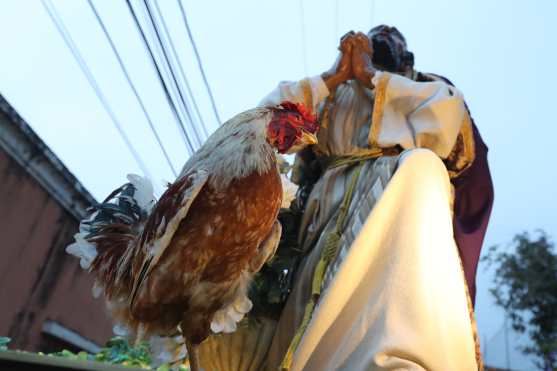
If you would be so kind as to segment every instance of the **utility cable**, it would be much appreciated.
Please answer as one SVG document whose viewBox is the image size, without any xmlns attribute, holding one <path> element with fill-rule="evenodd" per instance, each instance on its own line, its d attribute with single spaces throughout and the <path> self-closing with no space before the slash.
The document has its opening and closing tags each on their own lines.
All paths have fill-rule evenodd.
<svg viewBox="0 0 557 371">
<path fill-rule="evenodd" d="M 177 64 L 179 73 L 181 78 L 184 82 L 188 94 L 196 114 L 199 119 L 205 139 L 209 136 L 206 126 L 196 101 L 192 90 L 184 70 L 173 41 L 170 35 L 170 33 L 159 6 L 158 1 L 154 1 L 156 11 L 158 14 L 161 21 L 162 26 L 167 39 L 170 46 L 170 49 Z"/>
<path fill-rule="evenodd" d="M 148 16 L 155 32 L 156 38 L 161 48 L 164 58 L 172 79 L 174 86 L 177 91 L 179 97 L 182 104 L 182 107 L 191 125 L 192 130 L 197 141 L 201 147 L 202 141 L 196 128 L 192 117 L 186 105 L 185 99 L 183 93 L 180 88 L 167 51 L 164 46 L 164 42 L 162 38 L 160 30 L 158 29 L 156 21 L 152 13 L 151 8 L 147 0 L 144 0 L 144 2 Z"/>
<path fill-rule="evenodd" d="M 117 49 L 115 44 L 112 39 L 105 24 L 104 23 L 92 1 L 93 0 L 87 0 L 88 3 L 95 16 L 95 17 L 108 41 L 122 71 L 142 110 L 146 118 L 152 132 L 171 170 L 175 177 L 178 175 L 157 131 L 151 118 L 129 74 Z"/>
<path fill-rule="evenodd" d="M 207 90 L 215 116 L 219 125 L 223 124 L 219 116 L 214 97 L 211 90 L 210 85 L 206 76 L 200 56 L 187 19 L 186 13 L 181 0 L 177 0 L 188 36 L 193 48 L 203 80 Z"/>
<path fill-rule="evenodd" d="M 89 67 L 83 58 L 78 48 L 57 12 L 53 4 L 50 0 L 41 0 L 44 7 L 67 46 L 70 50 L 94 91 L 105 110 L 108 114 L 113 124 L 119 133 L 144 175 L 152 179 L 147 167 L 133 146 L 126 134 L 123 128 L 100 88 Z"/>
<path fill-rule="evenodd" d="M 179 130 L 186 144 L 186 147 L 190 155 L 195 152 L 194 148 L 188 136 L 175 104 L 173 100 L 167 85 L 162 75 L 162 73 L 157 63 L 156 59 L 147 39 L 147 38 L 135 11 L 129 0 L 125 0 L 128 8 L 143 42 L 144 46 L 150 57 L 153 67 L 156 72 L 172 112 Z"/>
</svg>

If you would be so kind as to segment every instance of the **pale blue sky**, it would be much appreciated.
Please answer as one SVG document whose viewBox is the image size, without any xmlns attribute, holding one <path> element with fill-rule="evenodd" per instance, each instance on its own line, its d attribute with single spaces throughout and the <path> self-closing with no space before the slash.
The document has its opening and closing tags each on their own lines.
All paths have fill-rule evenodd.
<svg viewBox="0 0 557 371">
<path fill-rule="evenodd" d="M 221 118 L 225 119 L 254 105 L 281 80 L 294 79 L 321 73 L 333 63 L 339 36 L 349 29 L 366 31 L 373 24 L 384 23 L 395 25 L 406 35 L 410 49 L 415 52 L 417 69 L 448 76 L 464 94 L 475 120 L 490 150 L 489 158 L 495 185 L 496 200 L 485 246 L 508 242 L 516 232 L 544 228 L 552 237 L 557 235 L 555 174 L 552 151 L 557 132 L 551 111 L 557 79 L 554 69 L 557 53 L 555 49 L 557 2 L 549 0 L 525 1 L 475 1 L 347 0 L 304 0 L 306 64 L 302 53 L 300 0 L 266 1 L 203 1 L 183 0 Z M 41 4 L 39 0 L 4 0 L 0 20 L 0 32 L 3 50 L 0 66 L 0 91 L 98 200 L 125 181 L 125 174 L 139 170 Z M 142 156 L 160 189 L 164 180 L 172 180 L 172 175 L 92 13 L 84 0 L 55 0 L 55 5 L 129 136 Z M 185 148 L 125 4 L 123 0 L 96 0 L 96 4 L 152 116 L 176 167 L 180 168 L 186 159 Z M 215 129 L 216 123 L 180 17 L 176 0 L 158 0 L 210 131 Z M 488 339 L 487 364 L 506 366 L 502 333 L 503 313 L 495 307 L 487 291 L 492 273 L 480 271 L 477 303 L 478 323 L 482 340 Z M 510 360 L 512 368 L 525 370 L 534 367 L 514 350 Z M 517 342 L 511 333 L 511 346 Z"/>
</svg>

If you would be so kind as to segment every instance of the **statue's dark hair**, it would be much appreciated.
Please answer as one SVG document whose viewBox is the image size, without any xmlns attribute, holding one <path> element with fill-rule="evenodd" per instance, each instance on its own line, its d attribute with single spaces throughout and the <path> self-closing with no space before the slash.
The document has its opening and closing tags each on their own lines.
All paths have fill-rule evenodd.
<svg viewBox="0 0 557 371">
<path fill-rule="evenodd" d="M 407 46 L 407 42 L 406 39 L 402 33 L 395 27 L 393 27 L 393 32 L 404 42 L 405 46 Z M 370 33 L 377 28 L 384 26 L 385 25 L 379 25 L 372 28 L 368 31 L 368 35 Z"/>
<path fill-rule="evenodd" d="M 413 67 L 414 65 L 414 55 L 412 52 L 408 51 L 407 50 L 404 54 L 402 62 L 403 62 L 403 65 Z"/>
</svg>

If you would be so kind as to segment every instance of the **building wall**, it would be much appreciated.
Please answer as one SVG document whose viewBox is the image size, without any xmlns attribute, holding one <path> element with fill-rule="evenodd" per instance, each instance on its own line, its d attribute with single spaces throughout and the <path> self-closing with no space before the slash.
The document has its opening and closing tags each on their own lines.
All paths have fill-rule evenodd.
<svg viewBox="0 0 557 371">
<path fill-rule="evenodd" d="M 8 336 L 13 339 L 10 348 L 37 351 L 47 351 L 58 350 L 63 346 L 68 346 L 41 332 L 44 320 L 53 320 L 98 344 L 103 344 L 111 335 L 111 324 L 101 299 L 94 299 L 91 294 L 92 280 L 79 266 L 78 260 L 68 255 L 64 249 L 78 229 L 77 218 L 64 209 L 22 166 L 0 149 L 0 336 Z"/>
<path fill-rule="evenodd" d="M 0 94 L 0 336 L 12 337 L 10 348 L 31 350 L 52 351 L 64 348 L 96 351 L 111 335 L 111 323 L 105 312 L 102 301 L 93 299 L 91 293 L 92 281 L 86 272 L 80 269 L 77 260 L 65 253 L 65 248 L 78 228 L 78 221 L 86 216 L 88 207 L 96 201 L 83 186 L 7 101 Z"/>
</svg>

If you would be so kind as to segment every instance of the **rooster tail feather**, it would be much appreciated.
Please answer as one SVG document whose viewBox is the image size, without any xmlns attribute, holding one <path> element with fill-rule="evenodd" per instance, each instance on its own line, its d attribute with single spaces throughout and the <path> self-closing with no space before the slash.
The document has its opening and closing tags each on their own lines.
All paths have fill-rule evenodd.
<svg viewBox="0 0 557 371">
<path fill-rule="evenodd" d="M 150 211 L 156 201 L 153 195 L 153 188 L 150 180 L 137 175 L 131 174 L 127 177 L 130 182 L 123 185 L 111 193 L 103 202 L 93 206 L 89 209 L 90 215 L 80 222 L 79 231 L 74 237 L 75 241 L 65 249 L 70 254 L 79 258 L 81 267 L 94 273 L 96 278 L 93 290 L 94 296 L 99 296 L 103 291 L 107 298 L 120 297 L 130 292 L 131 276 L 131 267 L 134 244 Z"/>
</svg>

